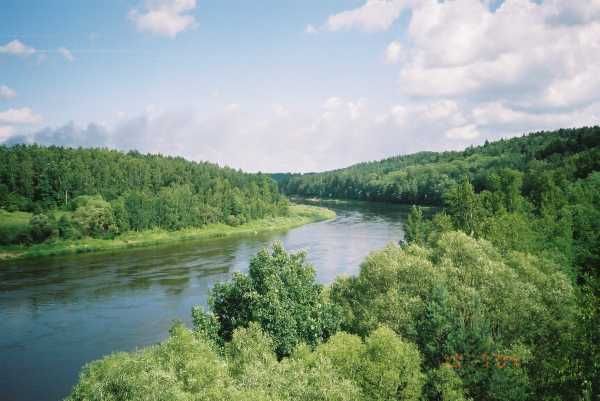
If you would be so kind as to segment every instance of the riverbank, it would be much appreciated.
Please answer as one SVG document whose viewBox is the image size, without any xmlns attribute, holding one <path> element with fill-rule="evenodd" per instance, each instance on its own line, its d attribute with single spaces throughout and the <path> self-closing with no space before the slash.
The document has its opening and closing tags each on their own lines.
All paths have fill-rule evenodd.
<svg viewBox="0 0 600 401">
<path fill-rule="evenodd" d="M 235 227 L 222 224 L 214 224 L 199 228 L 193 228 L 176 231 L 157 230 L 151 230 L 139 232 L 128 232 L 114 239 L 104 239 L 86 238 L 79 240 L 60 240 L 48 243 L 37 244 L 29 246 L 0 246 L 0 261 L 36 257 L 116 250 L 160 245 L 173 242 L 219 238 L 240 235 L 253 235 L 261 232 L 287 230 L 310 223 L 335 218 L 335 212 L 326 208 L 308 205 L 291 204 L 289 216 L 267 218 L 254 221 Z"/>
</svg>

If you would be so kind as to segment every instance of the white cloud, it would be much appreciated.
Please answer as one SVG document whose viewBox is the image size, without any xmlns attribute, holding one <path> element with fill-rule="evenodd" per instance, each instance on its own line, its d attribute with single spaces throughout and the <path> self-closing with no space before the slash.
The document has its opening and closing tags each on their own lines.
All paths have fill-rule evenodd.
<svg viewBox="0 0 600 401">
<path fill-rule="evenodd" d="M 195 26 L 196 22 L 193 12 L 196 7 L 196 0 L 147 0 L 144 10 L 132 9 L 128 15 L 129 19 L 134 22 L 136 28 L 140 31 L 173 38 L 182 31 Z"/>
<path fill-rule="evenodd" d="M 402 94 L 413 97 L 431 98 L 452 97 L 463 103 L 494 100 L 507 104 L 511 108 L 524 108 L 531 111 L 580 108 L 600 100 L 600 0 L 547 0 L 540 2 L 525 0 L 486 1 L 476 0 L 432 1 L 388 0 L 366 0 L 362 6 L 330 16 L 325 24 L 329 30 L 352 29 L 367 31 L 388 30 L 405 9 L 409 9 L 407 33 L 401 42 L 397 40 L 388 44 L 384 56 L 386 63 L 399 63 L 398 86 Z"/>
<path fill-rule="evenodd" d="M 0 99 L 10 99 L 15 97 L 17 92 L 7 86 L 5 85 L 0 85 Z"/>
<path fill-rule="evenodd" d="M 240 105 L 236 103 L 231 103 L 225 106 L 225 111 L 231 113 L 235 113 L 239 111 L 240 109 Z"/>
<path fill-rule="evenodd" d="M 390 64 L 394 64 L 399 62 L 403 56 L 403 48 L 402 44 L 398 41 L 392 41 L 387 47 L 385 53 L 385 61 Z"/>
<path fill-rule="evenodd" d="M 288 109 L 284 106 L 280 104 L 274 104 L 272 108 L 275 115 L 279 117 L 288 117 L 290 113 Z"/>
<path fill-rule="evenodd" d="M 74 57 L 69 49 L 62 47 L 57 50 L 59 54 L 61 54 L 66 60 L 70 62 L 74 61 L 75 58 Z"/>
<path fill-rule="evenodd" d="M 10 137 L 14 134 L 14 128 L 10 126 L 0 126 L 0 141 L 3 141 L 9 138 Z"/>
<path fill-rule="evenodd" d="M 445 136 L 450 139 L 458 139 L 467 140 L 474 139 L 480 136 L 480 134 L 477 129 L 475 125 L 470 124 L 465 126 L 452 128 L 446 131 Z"/>
<path fill-rule="evenodd" d="M 426 150 L 460 149 L 467 145 L 541 129 L 590 125 L 600 119 L 600 102 L 574 112 L 538 113 L 512 109 L 503 103 L 490 102 L 473 105 L 452 99 L 406 101 L 383 108 L 364 99 L 333 96 L 309 109 L 271 104 L 248 113 L 234 107 L 235 113 L 221 108 L 211 113 L 198 109 L 164 110 L 153 108 L 136 116 L 126 115 L 109 128 L 95 123 L 84 127 L 71 124 L 56 128 L 47 128 L 19 137 L 12 128 L 2 128 L 8 143 L 33 141 L 44 145 L 55 144 L 73 146 L 104 146 L 126 150 L 135 149 L 142 151 L 182 156 L 194 160 L 207 160 L 250 171 L 314 171 L 338 168 L 358 162 Z M 0 127 L 11 126 L 0 119 Z"/>
<path fill-rule="evenodd" d="M 334 110 L 338 109 L 342 106 L 343 102 L 341 98 L 337 97 L 334 96 L 329 98 L 324 102 L 322 107 L 327 110 Z"/>
<path fill-rule="evenodd" d="M 356 28 L 367 32 L 378 31 L 383 31 L 389 29 L 393 23 L 400 15 L 407 4 L 407 0 L 368 0 L 365 4 L 358 8 L 338 13 L 329 17 L 325 25 L 328 30 L 333 31 Z"/>
<path fill-rule="evenodd" d="M 42 120 L 41 116 L 36 114 L 29 108 L 25 107 L 26 108 L 11 108 L 5 111 L 0 112 L 0 125 L 32 125 L 39 124 Z"/>
<path fill-rule="evenodd" d="M 308 24 L 305 28 L 304 32 L 308 34 L 314 34 L 318 33 L 317 27 L 316 29 L 312 24 Z"/>
<path fill-rule="evenodd" d="M 37 51 L 33 48 L 28 46 L 18 40 L 14 40 L 9 42 L 5 45 L 0 47 L 0 54 L 4 53 L 13 55 L 22 56 L 29 56 Z"/>
</svg>

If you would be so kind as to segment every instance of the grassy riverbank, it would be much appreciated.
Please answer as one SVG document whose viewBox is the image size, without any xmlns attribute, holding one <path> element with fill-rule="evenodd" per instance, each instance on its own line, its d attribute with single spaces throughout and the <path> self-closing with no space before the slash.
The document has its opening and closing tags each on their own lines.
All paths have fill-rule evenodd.
<svg viewBox="0 0 600 401">
<path fill-rule="evenodd" d="M 140 232 L 129 232 L 112 239 L 104 239 L 86 238 L 78 240 L 61 240 L 28 246 L 0 246 L 0 261 L 5 260 L 23 258 L 115 250 L 129 248 L 150 246 L 180 241 L 208 239 L 240 235 L 256 234 L 269 231 L 286 230 L 313 222 L 327 220 L 335 217 L 335 212 L 325 208 L 314 206 L 292 204 L 290 208 L 289 216 L 269 218 L 254 221 L 235 227 L 222 224 L 215 224 L 200 228 L 193 228 L 176 231 L 156 230 L 151 230 Z"/>
</svg>

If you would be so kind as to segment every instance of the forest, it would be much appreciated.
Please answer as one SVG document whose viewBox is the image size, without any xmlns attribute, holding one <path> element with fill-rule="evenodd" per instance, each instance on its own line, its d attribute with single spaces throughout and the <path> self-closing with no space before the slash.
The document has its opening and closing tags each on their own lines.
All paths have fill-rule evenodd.
<svg viewBox="0 0 600 401">
<path fill-rule="evenodd" d="M 546 169 L 558 169 L 565 177 L 557 177 L 558 183 L 563 180 L 586 177 L 589 173 L 600 169 L 600 127 L 587 127 L 578 129 L 563 129 L 551 132 L 539 132 L 485 144 L 477 147 L 469 147 L 463 151 L 427 152 L 389 158 L 384 160 L 357 164 L 347 168 L 321 173 L 293 174 L 274 174 L 273 178 L 279 183 L 281 189 L 287 194 L 308 197 L 378 201 L 410 204 L 443 206 L 445 193 L 462 178 L 467 176 L 477 192 L 494 189 L 499 183 L 490 180 L 493 173 L 503 169 L 517 170 L 524 173 L 525 191 L 535 192 L 535 175 L 539 176 Z"/>
<path fill-rule="evenodd" d="M 405 241 L 371 253 L 363 262 L 358 276 L 337 278 L 331 285 L 319 285 L 304 253 L 288 253 L 280 243 L 260 252 L 250 260 L 248 273 L 235 273 L 233 280 L 213 286 L 208 310 L 198 307 L 192 311 L 193 329 L 175 323 L 166 342 L 135 352 L 114 354 L 86 365 L 68 400 L 147 400 L 192 400 L 417 400 L 445 401 L 598 400 L 600 396 L 600 265 L 600 127 L 536 133 L 455 152 L 427 153 L 398 157 L 319 174 L 273 176 L 288 194 L 412 203 L 413 207 L 405 226 Z M 439 205 L 433 217 L 426 217 L 421 205 Z"/>
<path fill-rule="evenodd" d="M 197 163 L 178 158 L 132 152 L 124 153 L 115 150 L 51 147 L 32 145 L 0 146 L 0 216 L 3 222 L 0 226 L 0 244 L 27 244 L 47 242 L 58 239 L 111 238 L 130 231 L 137 232 L 152 229 L 177 230 L 217 223 L 235 226 L 266 217 L 281 216 L 288 214 L 288 200 L 278 192 L 277 184 L 265 174 L 250 174 L 209 163 Z"/>
</svg>

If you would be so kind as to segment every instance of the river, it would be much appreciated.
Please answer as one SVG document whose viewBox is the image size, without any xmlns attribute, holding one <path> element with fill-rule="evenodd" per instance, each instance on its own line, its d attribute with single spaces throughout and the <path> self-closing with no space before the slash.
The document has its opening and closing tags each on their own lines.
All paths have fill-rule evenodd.
<svg viewBox="0 0 600 401">
<path fill-rule="evenodd" d="M 246 271 L 249 260 L 257 251 L 279 239 L 288 250 L 307 250 L 309 263 L 314 264 L 319 282 L 329 283 L 339 274 L 357 274 L 361 262 L 371 251 L 403 238 L 402 222 L 408 213 L 407 207 L 381 204 L 356 203 L 346 204 L 326 204 L 337 213 L 337 219 L 307 225 L 284 232 L 197 242 L 186 242 L 175 245 L 107 253 L 54 257 L 0 263 L 0 401 L 57 401 L 66 396 L 78 378 L 78 372 L 85 363 L 116 351 L 128 351 L 161 341 L 166 337 L 171 324 L 177 319 L 191 325 L 191 308 L 195 305 L 206 305 L 209 290 L 215 282 L 228 280 L 234 271 Z"/>
</svg>

